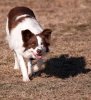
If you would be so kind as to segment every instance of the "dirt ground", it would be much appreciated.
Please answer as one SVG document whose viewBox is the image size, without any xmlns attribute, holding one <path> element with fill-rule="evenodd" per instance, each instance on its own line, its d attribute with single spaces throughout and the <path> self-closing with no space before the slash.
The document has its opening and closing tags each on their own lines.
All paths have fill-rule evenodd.
<svg viewBox="0 0 91 100">
<path fill-rule="evenodd" d="M 0 100 L 91 100 L 91 47 L 91 0 L 0 0 Z M 43 27 L 44 28 L 51 28 L 53 32 L 52 33 L 50 51 L 51 52 L 46 55 L 47 60 L 45 65 L 46 69 L 40 74 L 42 75 L 37 75 L 29 82 L 25 83 L 22 81 L 22 77 L 20 71 L 17 71 L 13 69 L 14 64 L 14 60 L 12 51 L 9 49 L 8 45 L 5 40 L 5 29 L 6 17 L 11 8 L 15 7 L 16 6 L 26 6 L 32 9 L 33 9 L 34 12 L 38 20 Z"/>
</svg>

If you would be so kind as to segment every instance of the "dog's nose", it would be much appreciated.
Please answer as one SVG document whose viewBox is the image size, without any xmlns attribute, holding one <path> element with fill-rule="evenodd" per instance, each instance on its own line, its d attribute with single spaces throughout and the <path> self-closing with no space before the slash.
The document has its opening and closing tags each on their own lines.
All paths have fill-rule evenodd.
<svg viewBox="0 0 91 100">
<path fill-rule="evenodd" d="M 41 49 L 37 49 L 37 53 L 40 54 L 42 53 L 42 50 Z"/>
</svg>

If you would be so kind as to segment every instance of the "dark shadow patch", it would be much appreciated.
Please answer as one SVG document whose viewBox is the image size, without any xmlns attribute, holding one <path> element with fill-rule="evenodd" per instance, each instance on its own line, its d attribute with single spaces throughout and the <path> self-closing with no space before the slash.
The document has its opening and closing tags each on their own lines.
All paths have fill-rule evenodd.
<svg viewBox="0 0 91 100">
<path fill-rule="evenodd" d="M 62 55 L 59 57 L 52 58 L 48 60 L 47 60 L 45 64 L 46 68 L 44 71 L 44 73 L 46 73 L 48 77 L 55 76 L 55 77 L 64 78 L 69 78 L 71 75 L 73 77 L 79 74 L 84 73 L 85 74 L 89 72 L 90 71 L 91 71 L 90 69 L 87 69 L 85 68 L 86 66 L 85 58 L 83 57 L 70 57 L 67 55 Z"/>
</svg>

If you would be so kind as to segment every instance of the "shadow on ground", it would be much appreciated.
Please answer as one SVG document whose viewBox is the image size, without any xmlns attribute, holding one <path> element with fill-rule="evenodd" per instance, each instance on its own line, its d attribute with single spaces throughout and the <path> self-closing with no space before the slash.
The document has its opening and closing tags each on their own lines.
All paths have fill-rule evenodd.
<svg viewBox="0 0 91 100">
<path fill-rule="evenodd" d="M 55 77 L 64 78 L 69 78 L 71 75 L 73 77 L 79 74 L 84 73 L 85 74 L 89 72 L 90 71 L 91 71 L 90 69 L 87 69 L 85 68 L 86 66 L 85 58 L 83 57 L 69 57 L 69 55 L 62 55 L 59 57 L 52 58 L 48 60 L 47 59 L 45 66 L 46 66 L 46 70 L 45 68 L 44 73 L 46 73 L 48 77 L 55 76 Z"/>
</svg>

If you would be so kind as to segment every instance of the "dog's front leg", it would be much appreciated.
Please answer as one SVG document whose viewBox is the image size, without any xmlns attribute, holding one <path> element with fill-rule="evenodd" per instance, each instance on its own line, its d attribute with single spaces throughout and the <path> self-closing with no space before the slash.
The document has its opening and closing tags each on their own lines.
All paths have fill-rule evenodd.
<svg viewBox="0 0 91 100">
<path fill-rule="evenodd" d="M 21 57 L 23 56 L 17 53 L 18 60 L 20 67 L 22 73 L 23 79 L 24 82 L 29 81 L 28 73 L 27 72 L 27 68 L 23 57 Z"/>
<path fill-rule="evenodd" d="M 37 72 L 43 70 L 45 68 L 43 59 L 39 59 L 38 61 L 37 59 L 37 63 L 33 66 L 33 72 Z"/>
<path fill-rule="evenodd" d="M 31 76 L 32 76 L 32 62 L 29 58 L 27 62 L 28 70 L 28 75 Z"/>
<path fill-rule="evenodd" d="M 14 69 L 19 69 L 20 66 L 19 65 L 18 59 L 16 53 L 14 51 L 14 56 L 15 62 Z"/>
</svg>

